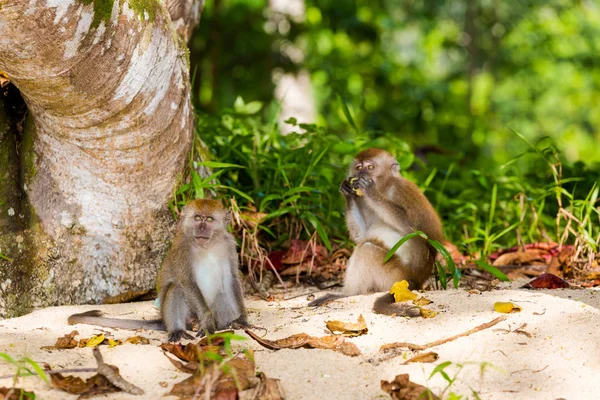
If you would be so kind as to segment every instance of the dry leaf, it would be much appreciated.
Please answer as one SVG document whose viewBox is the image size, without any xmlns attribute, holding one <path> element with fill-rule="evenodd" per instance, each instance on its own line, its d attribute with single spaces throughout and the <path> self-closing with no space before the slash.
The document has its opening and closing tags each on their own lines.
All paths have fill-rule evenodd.
<svg viewBox="0 0 600 400">
<path fill-rule="evenodd" d="M 101 335 L 94 336 L 90 338 L 87 342 L 85 347 L 96 347 L 102 343 L 105 339 L 105 338 L 104 334 L 99 334 Z"/>
<path fill-rule="evenodd" d="M 169 394 L 175 396 L 182 398 L 191 398 L 197 394 L 203 394 L 206 388 L 210 383 L 211 393 L 211 399 L 219 399 L 228 398 L 232 395 L 234 396 L 230 398 L 237 399 L 238 390 L 245 390 L 256 385 L 255 374 L 255 365 L 253 361 L 244 355 L 240 354 L 231 360 L 227 361 L 224 366 L 218 366 L 213 364 L 204 370 L 204 373 L 196 373 L 184 380 L 174 385 Z"/>
<path fill-rule="evenodd" d="M 367 325 L 361 313 L 358 318 L 358 323 L 347 323 L 339 321 L 326 321 L 326 325 L 329 330 L 333 333 L 337 332 L 341 332 L 345 336 L 359 336 L 368 332 Z"/>
<path fill-rule="evenodd" d="M 413 300 L 413 304 L 414 304 L 421 307 L 424 306 L 425 306 L 430 304 L 434 302 L 430 300 L 422 296 L 415 300 Z"/>
<path fill-rule="evenodd" d="M 112 348 L 118 345 L 121 345 L 122 343 L 122 341 L 118 340 L 116 340 L 109 338 L 107 339 L 109 347 L 110 348 Z"/>
<path fill-rule="evenodd" d="M 130 337 L 125 340 L 126 343 L 137 344 L 147 345 L 150 344 L 150 340 L 142 336 L 132 336 L 134 337 Z"/>
<path fill-rule="evenodd" d="M 74 348 L 78 346 L 78 341 L 73 338 L 80 334 L 75 330 L 70 333 L 62 337 L 58 338 L 54 346 L 44 346 L 40 349 L 52 350 L 57 349 L 69 349 Z"/>
<path fill-rule="evenodd" d="M 567 288 L 570 286 L 569 283 L 557 276 L 549 273 L 545 273 L 529 282 L 523 286 L 523 288 L 544 289 L 548 289 Z"/>
<path fill-rule="evenodd" d="M 279 379 L 268 378 L 262 371 L 258 376 L 260 381 L 257 386 L 239 393 L 239 399 L 242 400 L 284 400 L 285 396 Z"/>
<path fill-rule="evenodd" d="M 0 387 L 0 400 L 11 400 L 32 399 L 36 399 L 35 393 L 26 391 L 20 388 L 16 388 Z"/>
<path fill-rule="evenodd" d="M 521 307 L 510 302 L 498 302 L 494 303 L 494 309 L 496 312 L 503 313 L 508 313 L 519 312 L 523 309 Z"/>
<path fill-rule="evenodd" d="M 110 382 L 106 377 L 100 374 L 97 374 L 84 381 L 80 378 L 69 375 L 65 376 L 59 373 L 49 375 L 51 378 L 51 384 L 56 388 L 71 394 L 80 395 L 80 398 L 84 398 L 107 393 L 119 392 L 121 390 Z"/>
<path fill-rule="evenodd" d="M 428 353 L 419 354 L 405 361 L 404 364 L 412 363 L 416 362 L 423 363 L 429 363 L 437 361 L 439 359 L 439 355 L 437 353 L 433 352 L 426 352 Z"/>
<path fill-rule="evenodd" d="M 431 400 L 440 400 L 440 398 L 433 394 L 430 390 L 423 386 L 409 381 L 409 374 L 402 374 L 396 376 L 394 380 L 390 382 L 382 380 L 381 385 L 382 390 L 389 394 L 393 400 L 420 400 L 424 399 Z"/>
<path fill-rule="evenodd" d="M 409 283 L 405 280 L 398 282 L 394 283 L 389 293 L 394 295 L 395 302 L 399 302 L 411 300 L 416 300 L 419 296 L 408 289 Z"/>
<path fill-rule="evenodd" d="M 337 335 L 333 335 L 321 337 L 314 337 L 303 333 L 290 336 L 286 338 L 275 340 L 273 341 L 261 338 L 253 332 L 249 330 L 245 330 L 246 333 L 264 347 L 274 350 L 278 350 L 286 348 L 291 348 L 291 349 L 303 347 L 325 349 L 330 349 L 349 356 L 355 356 L 361 354 L 360 350 L 353 343 L 345 342 L 345 339 L 341 336 Z"/>
<path fill-rule="evenodd" d="M 533 261 L 540 261 L 544 262 L 544 259 L 539 251 L 535 249 L 523 251 L 517 251 L 503 254 L 498 257 L 492 264 L 494 266 L 517 265 L 529 265 Z"/>
<path fill-rule="evenodd" d="M 420 315 L 424 318 L 431 318 L 435 317 L 438 313 L 434 311 L 419 307 Z"/>
</svg>

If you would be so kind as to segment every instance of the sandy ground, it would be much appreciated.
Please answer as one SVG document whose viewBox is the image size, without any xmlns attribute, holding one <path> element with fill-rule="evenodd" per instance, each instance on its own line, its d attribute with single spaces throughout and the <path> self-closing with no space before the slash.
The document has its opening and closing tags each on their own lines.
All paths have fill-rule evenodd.
<svg viewBox="0 0 600 400">
<path fill-rule="evenodd" d="M 362 350 L 363 356 L 350 357 L 328 350 L 304 349 L 271 351 L 263 348 L 251 339 L 238 345 L 254 349 L 257 368 L 271 377 L 280 379 L 288 399 L 384 399 L 390 397 L 379 388 L 381 379 L 392 380 L 396 374 L 409 373 L 411 380 L 426 386 L 441 395 L 448 383 L 439 375 L 429 378 L 436 365 L 449 361 L 453 364 L 445 370 L 457 380 L 444 392 L 470 396 L 473 389 L 481 399 L 600 399 L 600 292 L 592 290 L 571 290 L 539 291 L 517 290 L 509 288 L 472 295 L 464 290 L 433 291 L 425 295 L 435 302 L 428 307 L 441 313 L 432 319 L 407 319 L 373 314 L 370 306 L 377 295 L 353 297 L 337 301 L 317 310 L 307 308 L 306 296 L 275 302 L 247 299 L 250 323 L 267 328 L 267 333 L 256 331 L 272 340 L 303 332 L 318 336 L 326 335 L 325 321 L 335 319 L 354 323 L 362 313 L 370 330 L 366 335 L 349 339 Z M 96 367 L 90 348 L 47 351 L 39 348 L 54 344 L 56 338 L 72 331 L 75 327 L 67 325 L 67 315 L 95 308 L 127 318 L 152 318 L 158 313 L 152 302 L 105 306 L 69 306 L 41 309 L 22 317 L 0 321 L 0 351 L 15 357 L 27 356 L 39 362 L 48 362 L 54 369 Z M 124 378 L 147 391 L 143 397 L 119 393 L 101 397 L 107 399 L 158 399 L 170 390 L 173 384 L 187 377 L 172 366 L 158 347 L 167 334 L 159 332 L 141 332 L 152 341 L 150 346 L 125 344 L 111 349 L 102 346 L 105 361 L 118 366 Z M 380 345 L 400 341 L 423 344 L 464 332 L 499 316 L 492 308 L 496 301 L 512 301 L 524 309 L 519 313 L 507 315 L 507 319 L 495 326 L 430 349 L 440 355 L 435 363 L 402 364 L 413 353 L 408 352 L 392 359 L 381 360 Z M 53 389 L 34 376 L 21 380 L 21 386 L 36 393 L 39 399 L 66 399 L 75 397 Z M 112 333 L 114 338 L 123 339 L 135 335 L 130 331 L 105 329 L 77 324 L 81 339 L 104 331 Z M 8 364 L 0 361 L 0 375 L 12 374 L 15 370 Z M 11 379 L 3 379 L 0 386 L 10 386 Z M 514 332 L 524 324 L 523 330 L 531 335 Z M 285 294 L 288 298 L 303 291 L 299 290 Z"/>
</svg>

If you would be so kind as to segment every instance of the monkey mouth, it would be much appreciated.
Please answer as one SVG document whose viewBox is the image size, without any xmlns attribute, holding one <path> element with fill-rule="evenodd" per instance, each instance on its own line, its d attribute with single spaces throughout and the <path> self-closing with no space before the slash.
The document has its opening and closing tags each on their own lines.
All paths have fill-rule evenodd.
<svg viewBox="0 0 600 400">
<path fill-rule="evenodd" d="M 210 237 L 205 235 L 195 235 L 195 238 L 199 240 L 206 240 L 210 239 Z"/>
</svg>

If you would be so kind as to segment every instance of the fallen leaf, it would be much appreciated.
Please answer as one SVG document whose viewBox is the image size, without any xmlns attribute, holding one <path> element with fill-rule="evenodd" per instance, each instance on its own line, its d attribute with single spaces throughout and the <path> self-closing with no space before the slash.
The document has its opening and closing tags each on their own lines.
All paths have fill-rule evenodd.
<svg viewBox="0 0 600 400">
<path fill-rule="evenodd" d="M 333 333 L 337 332 L 341 332 L 345 336 L 359 336 L 368 332 L 367 325 L 361 313 L 358 318 L 358 323 L 347 323 L 335 320 L 331 321 L 326 321 L 326 327 Z"/>
<path fill-rule="evenodd" d="M 424 306 L 425 306 L 430 304 L 434 302 L 430 300 L 422 296 L 413 301 L 413 305 L 414 304 L 421 307 Z"/>
<path fill-rule="evenodd" d="M 102 343 L 105 339 L 105 338 L 104 334 L 99 334 L 101 335 L 93 336 L 88 340 L 86 346 L 84 347 L 96 347 Z"/>
<path fill-rule="evenodd" d="M 426 352 L 428 353 L 419 354 L 405 361 L 404 364 L 412 363 L 416 362 L 423 363 L 429 363 L 437 361 L 439 359 L 439 355 L 437 353 L 433 352 Z"/>
<path fill-rule="evenodd" d="M 332 335 L 321 337 L 314 337 L 303 333 L 290 336 L 282 339 L 274 340 L 274 341 L 261 338 L 253 332 L 249 330 L 245 330 L 246 333 L 264 347 L 274 350 L 278 350 L 286 348 L 290 348 L 291 349 L 303 347 L 324 349 L 328 349 L 340 352 L 345 355 L 352 356 L 360 355 L 361 353 L 357 346 L 349 342 L 345 342 L 344 336 L 336 335 Z"/>
<path fill-rule="evenodd" d="M 394 283 L 389 293 L 394 295 L 395 302 L 400 302 L 410 300 L 416 300 L 419 296 L 408 289 L 409 283 L 405 280 L 402 281 Z"/>
<path fill-rule="evenodd" d="M 394 380 L 390 382 L 383 380 L 381 382 L 381 386 L 382 390 L 389 394 L 393 400 L 420 400 L 424 399 L 431 400 L 440 400 L 440 398 L 435 395 L 427 388 L 421 385 L 411 382 L 408 374 L 402 374 L 396 376 Z"/>
<path fill-rule="evenodd" d="M 163 343 L 159 347 L 167 352 L 172 354 L 181 360 L 199 362 L 214 359 L 214 355 L 217 355 L 221 353 L 221 347 L 216 345 L 207 345 L 203 346 L 198 344 L 189 343 L 184 346 L 179 343 Z"/>
<path fill-rule="evenodd" d="M 426 318 L 431 318 L 435 317 L 438 313 L 434 311 L 419 307 L 419 309 L 421 317 Z"/>
<path fill-rule="evenodd" d="M 518 251 L 507 253 L 500 255 L 497 259 L 493 261 L 492 266 L 516 265 L 529 265 L 533 261 L 545 261 L 539 250 L 533 249 L 524 251 Z"/>
<path fill-rule="evenodd" d="M 496 312 L 503 313 L 508 313 L 519 312 L 523 309 L 521 307 L 510 302 L 498 302 L 494 303 L 494 309 Z"/>
<path fill-rule="evenodd" d="M 0 387 L 0 400 L 11 400 L 32 399 L 36 399 L 35 393 L 26 391 L 20 388 L 16 388 Z"/>
<path fill-rule="evenodd" d="M 50 374 L 52 387 L 53 386 L 58 389 L 71 394 L 80 395 L 80 398 L 84 398 L 107 393 L 120 392 L 121 390 L 110 382 L 106 377 L 100 374 L 97 374 L 84 381 L 80 378 L 69 375 L 64 377 L 61 373 Z"/>
<path fill-rule="evenodd" d="M 259 380 L 259 384 L 253 388 L 248 389 L 239 393 L 239 400 L 252 400 L 256 399 L 265 400 L 284 400 L 285 396 L 279 379 L 269 378 L 262 372 L 258 373 Z"/>
<path fill-rule="evenodd" d="M 54 346 L 44 346 L 40 349 L 52 350 L 57 349 L 69 349 L 74 348 L 78 346 L 78 341 L 73 338 L 80 334 L 75 330 L 70 333 L 65 335 L 62 337 L 58 338 Z"/>
<path fill-rule="evenodd" d="M 169 394 L 175 396 L 182 398 L 191 398 L 204 393 L 208 386 L 211 390 L 211 399 L 236 399 L 238 391 L 245 390 L 256 385 L 255 374 L 255 362 L 242 353 L 222 365 L 213 364 L 200 373 L 196 373 L 182 381 L 175 384 Z"/>
<path fill-rule="evenodd" d="M 570 286 L 568 282 L 557 276 L 549 273 L 545 273 L 534 279 L 523 286 L 523 288 L 542 289 L 550 289 L 567 288 Z"/>
<path fill-rule="evenodd" d="M 105 340 L 109 341 L 108 342 L 109 348 L 112 348 L 118 345 L 120 345 L 123 343 L 119 340 L 116 340 L 109 338 Z"/>
<path fill-rule="evenodd" d="M 150 340 L 142 336 L 132 336 L 134 337 L 130 337 L 125 340 L 126 343 L 137 344 L 147 345 L 150 344 Z"/>
</svg>

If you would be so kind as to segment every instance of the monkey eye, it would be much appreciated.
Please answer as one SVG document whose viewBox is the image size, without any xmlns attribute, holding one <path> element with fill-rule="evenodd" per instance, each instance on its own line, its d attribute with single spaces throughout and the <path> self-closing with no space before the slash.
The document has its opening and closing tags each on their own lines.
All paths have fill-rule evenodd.
<svg viewBox="0 0 600 400">
<path fill-rule="evenodd" d="M 201 216 L 197 215 L 194 217 L 195 221 L 200 221 L 201 220 Z"/>
<path fill-rule="evenodd" d="M 368 170 L 373 170 L 374 168 L 374 166 L 372 165 L 368 165 L 367 169 L 368 167 Z"/>
<path fill-rule="evenodd" d="M 214 220 L 214 218 L 212 217 L 208 217 L 205 219 L 209 222 L 213 222 Z"/>
<path fill-rule="evenodd" d="M 361 170 L 362 168 L 362 166 L 361 165 L 357 165 L 356 168 L 357 170 Z"/>
</svg>

